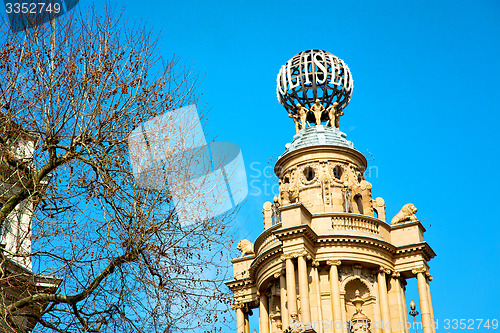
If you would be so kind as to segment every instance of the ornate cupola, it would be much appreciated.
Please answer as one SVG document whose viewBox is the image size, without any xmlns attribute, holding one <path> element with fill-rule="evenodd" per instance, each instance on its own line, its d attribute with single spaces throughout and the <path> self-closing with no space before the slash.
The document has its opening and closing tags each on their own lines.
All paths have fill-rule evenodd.
<svg viewBox="0 0 500 333">
<path fill-rule="evenodd" d="M 295 125 L 296 133 L 275 165 L 275 173 L 279 180 L 279 195 L 263 205 L 264 229 L 253 245 L 249 240 L 241 240 L 237 248 L 242 251 L 241 257 L 233 259 L 234 279 L 226 283 L 234 293 L 234 306 L 237 316 L 237 333 L 249 333 L 249 316 L 252 308 L 259 308 L 259 333 L 301 332 L 336 333 L 361 332 L 390 333 L 395 332 L 410 333 L 405 293 L 406 280 L 417 277 L 423 333 L 435 333 L 433 313 L 429 286 L 430 276 L 427 262 L 436 255 L 422 237 L 425 229 L 415 216 L 416 208 L 411 204 L 405 205 L 389 224 L 386 220 L 384 199 L 372 197 L 372 185 L 363 177 L 368 162 L 340 130 L 340 119 L 351 98 L 354 80 L 346 63 L 332 54 L 322 50 L 310 50 L 297 54 L 281 67 L 277 80 L 277 96 Z"/>
</svg>

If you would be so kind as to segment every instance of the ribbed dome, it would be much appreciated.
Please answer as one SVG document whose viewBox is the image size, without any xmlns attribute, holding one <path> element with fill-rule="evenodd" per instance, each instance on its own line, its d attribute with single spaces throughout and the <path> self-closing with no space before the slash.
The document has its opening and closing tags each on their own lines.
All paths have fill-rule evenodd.
<svg viewBox="0 0 500 333">
<path fill-rule="evenodd" d="M 293 137 L 293 141 L 285 145 L 286 150 L 282 156 L 300 148 L 318 145 L 329 145 L 340 146 L 355 149 L 352 142 L 346 140 L 346 134 L 342 132 L 336 128 L 328 127 L 321 125 L 317 125 L 315 126 L 309 127 L 301 131 Z"/>
</svg>

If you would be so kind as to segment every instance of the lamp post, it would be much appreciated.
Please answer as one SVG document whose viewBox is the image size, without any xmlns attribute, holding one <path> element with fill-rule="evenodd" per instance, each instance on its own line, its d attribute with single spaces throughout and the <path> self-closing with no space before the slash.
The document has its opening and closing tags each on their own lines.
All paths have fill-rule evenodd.
<svg viewBox="0 0 500 333">
<path fill-rule="evenodd" d="M 412 299 L 410 303 L 410 307 L 411 311 L 409 313 L 414 319 L 414 329 L 415 333 L 417 333 L 416 326 L 415 317 L 420 314 L 419 313 L 416 309 L 416 304 L 413 299 Z"/>
</svg>

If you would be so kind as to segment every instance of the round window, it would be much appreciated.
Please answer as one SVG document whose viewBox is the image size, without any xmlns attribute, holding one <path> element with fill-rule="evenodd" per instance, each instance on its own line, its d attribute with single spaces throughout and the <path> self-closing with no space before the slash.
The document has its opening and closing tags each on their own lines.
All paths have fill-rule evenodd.
<svg viewBox="0 0 500 333">
<path fill-rule="evenodd" d="M 314 179 L 315 177 L 315 173 L 313 168 L 309 166 L 308 166 L 304 168 L 303 172 L 305 177 L 307 181 L 310 181 Z"/>
</svg>

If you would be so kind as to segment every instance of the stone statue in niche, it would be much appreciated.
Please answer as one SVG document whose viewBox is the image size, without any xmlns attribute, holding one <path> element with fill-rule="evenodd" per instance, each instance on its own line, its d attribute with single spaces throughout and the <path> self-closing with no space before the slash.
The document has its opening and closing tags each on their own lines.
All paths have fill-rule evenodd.
<svg viewBox="0 0 500 333">
<path fill-rule="evenodd" d="M 319 99 L 316 99 L 315 102 L 311 108 L 311 110 L 315 117 L 316 125 L 320 125 L 321 123 L 321 117 L 324 110 L 325 112 L 325 109 L 323 105 L 321 104 Z"/>
<path fill-rule="evenodd" d="M 299 191 L 296 185 L 292 184 L 289 185 L 287 192 L 288 198 L 287 198 L 290 203 L 296 203 L 298 199 L 299 193 Z"/>
<path fill-rule="evenodd" d="M 270 316 L 271 321 L 275 324 L 277 329 L 281 330 L 282 327 L 281 314 L 280 308 L 277 304 L 271 312 L 269 318 Z"/>
<path fill-rule="evenodd" d="M 278 197 L 275 195 L 273 199 L 273 203 L 271 207 L 272 215 L 272 224 L 274 225 L 280 222 L 281 222 L 281 217 L 279 209 L 280 205 L 280 203 Z"/>
<path fill-rule="evenodd" d="M 349 184 L 346 180 L 346 182 L 344 182 L 344 186 L 342 190 L 343 193 L 344 209 L 346 213 L 353 213 L 352 198 L 351 187 L 350 189 Z"/>
<path fill-rule="evenodd" d="M 391 225 L 394 225 L 406 222 L 413 221 L 417 221 L 417 218 L 415 214 L 417 211 L 417 209 L 413 204 L 409 203 L 405 205 L 404 205 L 402 209 L 395 215 L 391 221 Z"/>
<path fill-rule="evenodd" d="M 281 205 L 286 205 L 290 203 L 294 203 L 297 202 L 299 192 L 297 186 L 295 185 L 296 181 L 296 171 L 297 170 L 293 169 L 286 172 L 283 177 L 279 182 L 280 202 Z"/>
</svg>

